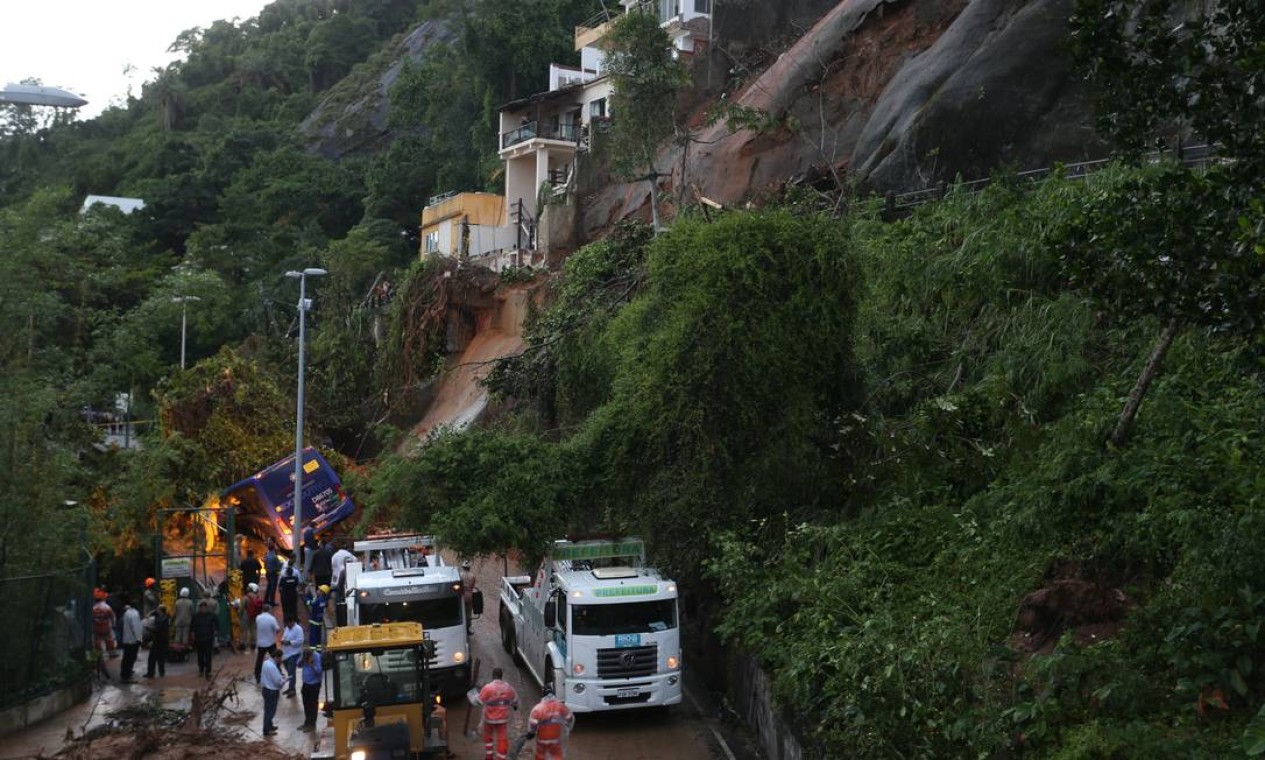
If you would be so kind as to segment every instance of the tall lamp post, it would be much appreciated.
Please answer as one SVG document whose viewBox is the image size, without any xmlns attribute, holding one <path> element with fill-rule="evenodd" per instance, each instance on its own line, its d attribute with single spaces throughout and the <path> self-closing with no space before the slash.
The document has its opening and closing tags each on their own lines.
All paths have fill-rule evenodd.
<svg viewBox="0 0 1265 760">
<path fill-rule="evenodd" d="M 303 441 L 304 393 L 304 378 L 305 314 L 311 307 L 311 301 L 306 298 L 306 278 L 324 276 L 328 272 L 320 268 L 307 268 L 301 271 L 286 271 L 286 277 L 300 279 L 300 295 L 298 303 L 299 325 L 298 350 L 297 405 L 296 420 L 295 459 L 293 502 L 292 549 L 301 560 L 301 545 L 303 530 L 302 501 L 302 488 L 303 466 L 302 459 Z"/>
<path fill-rule="evenodd" d="M 183 295 L 171 298 L 173 302 L 181 303 L 182 307 L 181 312 L 181 337 L 180 366 L 183 371 L 186 365 L 186 343 L 187 321 L 187 302 L 197 302 L 201 300 L 198 296 Z"/>
</svg>

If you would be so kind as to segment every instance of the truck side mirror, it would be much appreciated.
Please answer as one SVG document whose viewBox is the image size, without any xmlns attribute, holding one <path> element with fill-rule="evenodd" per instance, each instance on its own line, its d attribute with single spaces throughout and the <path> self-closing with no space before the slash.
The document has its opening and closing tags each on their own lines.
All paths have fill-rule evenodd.
<svg viewBox="0 0 1265 760">
<path fill-rule="evenodd" d="M 483 613 L 484 601 L 483 592 L 477 589 L 472 592 L 472 611 L 474 616 L 478 616 Z"/>
<path fill-rule="evenodd" d="M 557 610 L 557 606 L 556 601 L 551 600 L 546 602 L 544 610 L 544 620 L 546 628 L 553 628 L 556 626 Z"/>
</svg>

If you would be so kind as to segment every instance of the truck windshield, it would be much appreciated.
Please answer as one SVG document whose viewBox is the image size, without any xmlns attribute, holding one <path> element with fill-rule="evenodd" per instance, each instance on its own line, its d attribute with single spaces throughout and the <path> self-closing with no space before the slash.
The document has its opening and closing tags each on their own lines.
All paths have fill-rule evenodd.
<svg viewBox="0 0 1265 760">
<path fill-rule="evenodd" d="M 646 602 L 594 605 L 572 605 L 572 632 L 576 635 L 605 636 L 628 633 L 651 633 L 677 628 L 676 601 L 671 599 Z"/>
<path fill-rule="evenodd" d="M 419 651 L 414 647 L 404 649 L 352 652 L 339 651 L 334 654 L 336 674 L 335 707 L 340 709 L 360 707 L 369 702 L 377 706 L 420 701 L 422 697 L 418 665 Z"/>
<path fill-rule="evenodd" d="M 463 608 L 461 598 L 456 596 L 446 598 L 385 603 L 361 603 L 360 608 L 360 624 L 365 625 L 393 622 L 420 622 L 425 630 L 459 626 L 463 623 Z"/>
</svg>

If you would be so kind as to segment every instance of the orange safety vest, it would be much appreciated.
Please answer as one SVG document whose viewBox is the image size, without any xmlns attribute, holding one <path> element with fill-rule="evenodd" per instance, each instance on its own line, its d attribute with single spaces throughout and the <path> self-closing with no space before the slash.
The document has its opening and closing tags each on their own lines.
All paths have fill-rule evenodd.
<svg viewBox="0 0 1265 760">
<path fill-rule="evenodd" d="M 504 680 L 492 680 L 479 691 L 479 700 L 483 706 L 483 721 L 488 724 L 503 724 L 509 722 L 511 708 L 518 706 L 518 697 L 513 687 Z"/>
<path fill-rule="evenodd" d="M 529 730 L 536 732 L 536 740 L 538 744 L 555 744 L 560 742 L 570 728 L 574 720 L 573 714 L 565 704 L 554 696 L 550 695 L 546 697 L 531 710 L 529 721 Z"/>
</svg>

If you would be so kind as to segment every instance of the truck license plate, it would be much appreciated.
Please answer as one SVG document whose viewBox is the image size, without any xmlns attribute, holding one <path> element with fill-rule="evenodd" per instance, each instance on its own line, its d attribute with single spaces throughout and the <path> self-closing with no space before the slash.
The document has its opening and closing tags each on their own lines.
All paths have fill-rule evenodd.
<svg viewBox="0 0 1265 760">
<path fill-rule="evenodd" d="M 634 633 L 632 634 L 616 634 L 615 639 L 615 647 L 620 648 L 635 647 L 640 646 L 641 642 L 640 634 Z"/>
<path fill-rule="evenodd" d="M 637 697 L 640 691 L 636 688 L 622 688 L 617 690 L 616 697 L 619 698 L 630 698 Z"/>
</svg>

